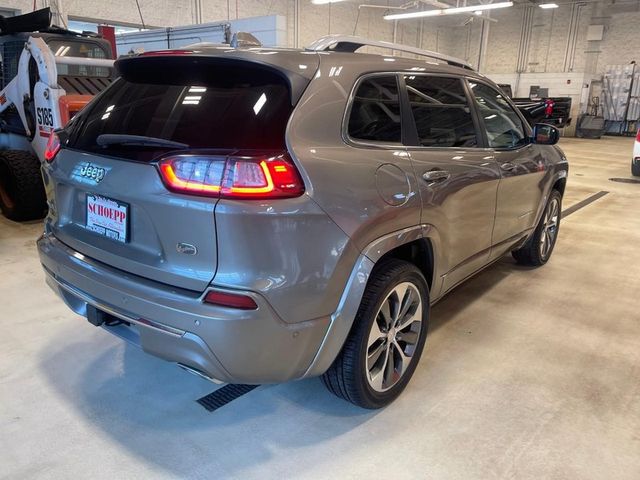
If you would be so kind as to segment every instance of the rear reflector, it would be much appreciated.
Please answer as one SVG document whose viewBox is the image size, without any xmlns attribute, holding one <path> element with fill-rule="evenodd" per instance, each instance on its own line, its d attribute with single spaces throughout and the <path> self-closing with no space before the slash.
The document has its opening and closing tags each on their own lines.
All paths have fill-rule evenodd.
<svg viewBox="0 0 640 480">
<path fill-rule="evenodd" d="M 227 157 L 190 154 L 173 156 L 162 159 L 158 164 L 161 176 L 168 189 L 181 193 L 204 196 L 244 199 L 266 199 L 296 197 L 304 194 L 304 185 L 296 168 L 286 152 L 273 155 L 255 155 Z"/>
<path fill-rule="evenodd" d="M 212 290 L 207 293 L 204 300 L 205 303 L 213 304 L 228 307 L 246 310 L 253 310 L 258 308 L 256 303 L 251 297 L 244 295 Z"/>
<path fill-rule="evenodd" d="M 55 132 L 51 131 L 44 154 L 44 157 L 47 162 L 50 163 L 54 160 L 61 147 L 60 140 L 58 136 Z"/>
</svg>

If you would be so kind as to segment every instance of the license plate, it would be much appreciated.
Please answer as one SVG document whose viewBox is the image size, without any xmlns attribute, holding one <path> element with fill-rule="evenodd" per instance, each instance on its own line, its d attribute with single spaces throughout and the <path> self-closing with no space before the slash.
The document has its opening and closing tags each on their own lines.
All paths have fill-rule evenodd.
<svg viewBox="0 0 640 480">
<path fill-rule="evenodd" d="M 87 194 L 86 199 L 86 225 L 87 229 L 122 243 L 126 243 L 128 238 L 128 212 L 129 208 L 128 204 L 105 197 L 91 194 Z"/>
</svg>

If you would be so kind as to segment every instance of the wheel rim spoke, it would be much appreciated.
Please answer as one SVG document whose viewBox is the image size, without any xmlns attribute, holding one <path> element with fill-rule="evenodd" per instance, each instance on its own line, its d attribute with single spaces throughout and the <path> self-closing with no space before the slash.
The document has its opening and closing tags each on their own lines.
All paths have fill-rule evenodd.
<svg viewBox="0 0 640 480">
<path fill-rule="evenodd" d="M 416 344 L 419 337 L 419 332 L 414 331 L 410 330 L 408 330 L 404 332 L 400 332 L 396 337 L 398 342 L 404 342 L 407 344 L 411 345 L 415 345 Z"/>
<path fill-rule="evenodd" d="M 403 297 L 401 297 L 400 306 L 398 317 L 395 325 L 397 329 L 400 323 L 402 322 L 412 306 L 414 304 L 413 299 L 414 292 L 413 288 L 406 288 Z"/>
<path fill-rule="evenodd" d="M 417 301 L 412 304 L 410 308 L 403 318 L 399 319 L 396 329 L 398 331 L 403 331 L 413 323 L 417 321 L 421 321 L 422 317 L 422 306 L 420 301 Z"/>
<path fill-rule="evenodd" d="M 385 342 L 381 341 L 378 344 L 369 349 L 367 359 L 367 364 L 369 369 L 372 369 L 379 360 L 382 354 L 385 353 L 386 347 L 387 349 Z"/>
<path fill-rule="evenodd" d="M 378 321 L 378 317 L 374 321 L 368 337 L 367 347 L 369 348 L 378 341 L 386 337 L 386 333 L 382 331 L 380 327 Z"/>
<path fill-rule="evenodd" d="M 384 371 L 384 379 L 382 387 L 384 388 L 388 388 L 394 384 L 395 384 L 395 371 L 394 350 L 391 345 L 387 350 L 387 360 Z"/>
<path fill-rule="evenodd" d="M 392 326 L 396 324 L 401 314 L 402 304 L 403 306 L 403 301 L 407 293 L 407 288 L 408 288 L 406 283 L 402 283 L 395 287 L 391 293 L 389 297 L 391 304 Z"/>
<path fill-rule="evenodd" d="M 390 298 L 387 298 L 383 303 L 379 313 L 382 317 L 385 324 L 386 329 L 390 328 L 391 325 L 393 321 L 390 302 Z"/>
<path fill-rule="evenodd" d="M 369 371 L 369 380 L 370 384 L 375 390 L 379 391 L 383 391 L 383 383 L 386 369 L 389 357 L 389 347 L 387 343 L 383 352 L 382 359 L 382 364 L 379 368 Z"/>
<path fill-rule="evenodd" d="M 392 344 L 399 359 L 400 367 L 399 377 L 402 376 L 407 369 L 411 360 L 411 357 L 405 354 L 405 353 L 401 347 L 396 341 Z"/>
</svg>

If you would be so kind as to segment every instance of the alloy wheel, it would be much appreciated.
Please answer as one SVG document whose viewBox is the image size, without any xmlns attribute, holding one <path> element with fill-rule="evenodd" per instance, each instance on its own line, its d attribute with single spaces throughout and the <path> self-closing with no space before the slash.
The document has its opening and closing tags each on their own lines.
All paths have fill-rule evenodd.
<svg viewBox="0 0 640 480">
<path fill-rule="evenodd" d="M 557 198 L 553 198 L 546 209 L 543 221 L 543 230 L 540 239 L 539 250 L 540 248 L 540 255 L 543 259 L 547 259 L 554 245 L 557 236 L 560 213 L 560 206 Z"/>
<path fill-rule="evenodd" d="M 422 326 L 423 311 L 422 297 L 417 286 L 410 282 L 404 282 L 395 286 L 388 294 L 382 303 L 375 317 L 368 337 L 366 361 L 367 380 L 371 388 L 378 392 L 385 392 L 397 384 L 407 370 L 412 360 L 419 339 Z"/>
</svg>

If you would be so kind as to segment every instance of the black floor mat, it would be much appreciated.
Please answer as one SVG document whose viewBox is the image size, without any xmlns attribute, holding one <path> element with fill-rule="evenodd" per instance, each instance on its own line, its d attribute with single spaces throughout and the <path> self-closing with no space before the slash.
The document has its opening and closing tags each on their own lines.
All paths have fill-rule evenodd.
<svg viewBox="0 0 640 480">
<path fill-rule="evenodd" d="M 209 394 L 197 400 L 197 402 L 210 412 L 214 411 L 247 393 L 258 387 L 258 385 L 228 384 Z"/>
</svg>

